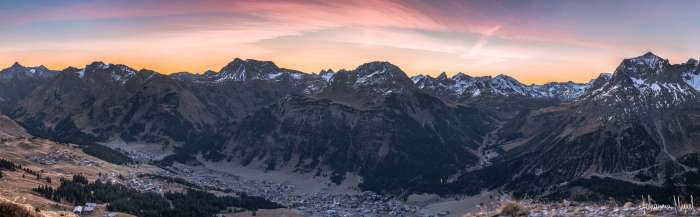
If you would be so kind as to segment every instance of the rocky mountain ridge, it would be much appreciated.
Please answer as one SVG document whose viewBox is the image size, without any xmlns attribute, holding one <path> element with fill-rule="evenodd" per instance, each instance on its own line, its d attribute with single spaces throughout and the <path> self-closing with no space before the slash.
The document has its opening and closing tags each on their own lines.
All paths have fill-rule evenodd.
<svg viewBox="0 0 700 217">
<path fill-rule="evenodd" d="M 267 170 L 290 168 L 297 172 L 327 177 L 339 183 L 349 174 L 361 175 L 363 189 L 401 195 L 411 193 L 476 193 L 485 188 L 497 188 L 533 195 L 562 195 L 594 176 L 603 176 L 624 182 L 641 183 L 652 186 L 688 184 L 699 168 L 693 160 L 700 149 L 696 144 L 700 120 L 698 90 L 700 71 L 697 60 L 692 59 L 683 64 L 672 64 L 650 52 L 641 56 L 624 60 L 612 74 L 602 74 L 584 85 L 571 82 L 526 85 L 506 75 L 474 77 L 461 73 L 449 77 L 444 73 L 435 78 L 423 75 L 408 77 L 399 67 L 387 62 L 369 62 L 351 70 L 325 70 L 315 75 L 277 67 L 273 62 L 236 59 L 218 72 L 162 74 L 148 70 L 135 70 L 126 66 L 94 62 L 83 69 L 68 68 L 59 72 L 46 72 L 42 68 L 12 67 L 0 74 L 0 99 L 4 100 L 3 111 L 34 135 L 77 143 L 88 143 L 115 140 L 154 143 L 173 150 L 173 154 L 158 163 L 177 162 L 196 164 L 198 160 L 239 162 L 244 165 L 258 165 Z M 611 193 L 592 191 L 594 195 Z"/>
<path fill-rule="evenodd" d="M 553 98 L 568 101 L 573 100 L 582 95 L 590 88 L 591 82 L 582 84 L 571 82 L 551 82 L 540 85 L 526 85 L 509 76 L 505 75 L 476 77 L 472 77 L 462 73 L 457 73 L 449 79 L 444 72 L 435 79 L 429 76 L 421 75 L 412 77 L 412 81 L 421 89 L 449 98 L 460 100 L 485 96 L 518 96 L 538 98 Z"/>
<path fill-rule="evenodd" d="M 692 60 L 682 64 L 673 64 L 650 53 L 637 57 L 624 60 L 611 76 L 601 76 L 593 82 L 593 88 L 572 103 L 536 110 L 520 121 L 510 122 L 520 124 L 515 131 L 519 136 L 497 148 L 502 154 L 490 167 L 460 177 L 459 186 L 503 185 L 507 189 L 524 194 L 558 197 L 601 200 L 606 197 L 616 197 L 629 198 L 633 195 L 668 193 L 673 194 L 697 193 L 699 189 L 691 177 L 697 177 L 700 166 L 696 161 L 700 147 L 695 142 L 700 135 L 697 130 L 700 103 L 697 99 L 699 92 L 693 88 L 686 77 L 697 73 L 698 67 Z M 592 192 L 604 192 L 601 196 Z"/>
<path fill-rule="evenodd" d="M 507 75 L 472 77 L 460 72 L 449 78 L 444 72 L 436 78 L 426 75 L 417 75 L 409 78 L 417 88 L 431 92 L 443 89 L 452 91 L 451 95 L 476 97 L 482 94 L 490 94 L 506 96 L 513 95 L 519 95 L 533 97 L 550 97 L 571 100 L 581 95 L 589 88 L 591 83 L 559 82 L 552 82 L 540 85 L 525 85 Z M 270 80 L 274 81 L 289 80 L 296 80 L 300 83 L 315 83 L 319 87 L 308 87 L 308 94 L 315 93 L 332 81 L 332 78 L 338 74 L 332 70 L 323 70 L 319 73 L 306 73 L 294 70 L 280 68 L 270 61 L 262 61 L 250 59 L 246 60 L 237 58 L 217 72 L 213 71 L 207 71 L 201 74 L 195 74 L 187 72 L 183 72 L 165 75 L 178 80 L 187 80 L 201 82 L 212 82 L 235 81 L 242 82 L 254 80 Z M 125 65 L 116 64 L 108 64 L 96 61 L 81 69 L 73 67 L 68 67 L 62 71 L 72 71 L 83 79 L 87 73 L 91 76 L 97 76 L 103 74 L 94 72 L 105 71 L 115 81 L 125 82 L 138 71 Z M 17 78 L 41 78 L 48 79 L 58 76 L 61 71 L 50 70 L 43 66 L 33 67 L 25 67 L 16 62 L 14 65 L 0 72 L 0 79 L 7 80 Z M 383 74 L 379 71 L 361 71 L 363 66 L 370 68 L 374 65 L 386 64 L 395 68 L 390 70 L 396 72 L 395 66 L 387 62 L 371 62 L 358 67 L 355 71 L 360 70 L 356 87 L 360 87 L 377 81 L 374 75 Z M 396 78 L 406 76 L 405 72 L 395 73 L 387 81 L 392 81 Z M 349 70 L 340 70 L 341 74 Z M 692 80 L 695 77 L 687 77 Z"/>
</svg>

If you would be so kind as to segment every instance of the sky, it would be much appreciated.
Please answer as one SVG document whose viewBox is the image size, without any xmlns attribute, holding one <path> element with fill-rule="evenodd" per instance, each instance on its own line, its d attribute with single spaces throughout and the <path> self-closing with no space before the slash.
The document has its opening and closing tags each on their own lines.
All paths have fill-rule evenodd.
<svg viewBox="0 0 700 217">
<path fill-rule="evenodd" d="M 562 81 L 586 82 L 601 73 L 613 71 L 622 59 L 639 56 L 648 50 L 677 64 L 700 56 L 700 1 L 688 0 L 651 1 L 635 0 L 548 1 L 544 0 L 492 1 L 349 0 L 317 1 L 272 0 L 241 1 L 173 0 L 94 0 L 90 1 L 68 0 L 0 0 L 0 68 L 8 67 L 16 61 L 28 66 L 41 65 L 56 69 L 72 66 L 80 67 L 95 61 L 125 64 L 137 69 L 146 68 L 165 73 L 185 71 L 199 73 L 210 69 L 217 71 L 235 58 L 269 60 L 281 67 L 316 73 L 322 69 L 353 69 L 363 63 L 371 61 L 389 61 L 403 69 L 409 75 L 426 74 L 435 76 L 444 71 L 449 75 L 461 72 L 475 76 L 504 74 L 512 76 L 526 84 Z"/>
</svg>

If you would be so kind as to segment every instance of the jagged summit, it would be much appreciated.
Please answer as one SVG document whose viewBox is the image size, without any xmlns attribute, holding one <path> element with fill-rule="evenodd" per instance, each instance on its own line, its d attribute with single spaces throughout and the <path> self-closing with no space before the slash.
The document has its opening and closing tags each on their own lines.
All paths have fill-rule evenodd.
<svg viewBox="0 0 700 217">
<path fill-rule="evenodd" d="M 438 78 L 422 75 L 418 75 L 410 78 L 418 88 L 432 93 L 439 96 L 459 101 L 471 98 L 485 96 L 520 96 L 540 98 L 553 98 L 565 100 L 571 100 L 583 94 L 590 86 L 590 84 L 582 84 L 571 82 L 552 82 L 542 85 L 527 85 L 523 84 L 516 79 L 507 75 L 501 74 L 494 77 L 488 76 L 473 77 L 460 72 L 448 79 L 445 73 L 441 74 Z"/>
<path fill-rule="evenodd" d="M 439 80 L 447 80 L 448 78 L 447 74 L 445 73 L 447 72 L 441 72 L 436 78 Z"/>
<path fill-rule="evenodd" d="M 659 75 L 670 65 L 668 60 L 660 57 L 650 52 L 648 52 L 640 56 L 624 60 L 613 75 L 614 78 L 616 74 L 626 74 L 630 75 L 634 77 L 643 77 Z"/>
<path fill-rule="evenodd" d="M 21 65 L 17 62 L 16 62 L 8 68 L 4 69 L 1 71 L 0 72 L 0 76 L 4 77 L 2 78 L 16 77 L 21 74 L 25 73 L 27 70 L 27 68 Z"/>
<path fill-rule="evenodd" d="M 467 98 L 487 95 L 492 96 L 503 96 L 550 97 L 570 100 L 582 95 L 592 89 L 598 89 L 608 83 L 618 83 L 638 87 L 647 86 L 652 87 L 653 81 L 677 81 L 684 80 L 691 86 L 700 88 L 698 76 L 698 60 L 690 59 L 681 66 L 669 64 L 667 59 L 662 58 L 650 51 L 640 56 L 624 60 L 613 74 L 602 74 L 598 77 L 585 84 L 570 82 L 551 82 L 540 85 L 527 85 L 510 76 L 502 74 L 494 76 L 479 76 L 473 77 L 461 72 L 448 76 L 448 72 L 442 72 L 435 77 L 424 75 L 418 75 L 409 78 L 398 66 L 385 61 L 375 61 L 362 64 L 352 70 L 322 70 L 317 74 L 310 74 L 278 67 L 274 62 L 252 59 L 235 58 L 217 72 L 209 70 L 201 74 L 195 74 L 186 72 L 170 74 L 170 78 L 201 82 L 247 81 L 255 80 L 274 81 L 290 81 L 297 86 L 309 86 L 307 93 L 317 93 L 332 83 L 347 82 L 346 85 L 355 88 L 375 87 L 382 86 L 374 89 L 390 92 L 408 88 L 416 88 L 426 90 L 440 96 L 448 95 L 458 98 Z M 126 81 L 136 72 L 127 66 L 110 64 L 100 61 L 94 61 L 81 70 L 71 70 L 82 78 L 87 74 L 95 72 L 107 72 L 113 80 Z M 24 66 L 16 62 L 8 69 L 14 68 L 18 71 L 23 71 Z M 44 66 L 32 68 L 34 72 L 49 71 Z"/>
<path fill-rule="evenodd" d="M 85 70 L 88 71 L 103 72 L 120 73 L 124 73 L 131 74 L 136 72 L 136 70 L 126 65 L 120 64 L 108 64 L 104 62 L 100 61 L 95 61 L 90 64 L 86 65 Z"/>
<path fill-rule="evenodd" d="M 24 66 L 20 64 L 20 63 L 16 61 L 17 62 L 15 62 L 9 67 L 12 68 L 24 68 Z"/>
<path fill-rule="evenodd" d="M 399 67 L 388 62 L 376 61 L 363 64 L 359 66 L 352 72 L 357 77 L 352 87 L 360 88 L 358 87 L 381 87 L 382 92 L 393 91 L 411 86 L 412 88 L 412 83 L 407 75 Z"/>
<path fill-rule="evenodd" d="M 244 60 L 236 57 L 234 60 L 225 66 L 217 73 L 204 73 L 211 80 L 219 82 L 226 81 L 238 81 L 261 80 L 274 80 L 279 79 L 286 75 L 296 79 L 300 79 L 303 73 L 296 71 L 279 68 L 278 66 L 271 61 L 263 61 L 252 59 L 248 59 Z"/>
<path fill-rule="evenodd" d="M 0 71 L 0 78 L 7 79 L 17 79 L 40 78 L 48 78 L 53 77 L 57 75 L 56 71 L 49 70 L 48 68 L 42 65 L 37 66 L 33 67 L 27 67 L 22 65 L 18 62 L 14 62 L 11 66 L 7 68 Z"/>
<path fill-rule="evenodd" d="M 457 73 L 450 78 L 453 80 L 460 80 L 471 79 L 472 77 L 461 72 L 459 72 Z"/>
<path fill-rule="evenodd" d="M 105 68 L 109 66 L 109 65 L 102 61 L 93 61 L 93 62 L 87 65 L 86 64 L 86 69 L 89 68 Z"/>
<path fill-rule="evenodd" d="M 634 62 L 643 63 L 649 65 L 649 66 L 653 66 L 662 61 L 667 61 L 667 59 L 661 57 L 651 52 L 646 52 L 646 53 L 640 56 L 632 58 L 629 59 L 633 61 Z"/>
<path fill-rule="evenodd" d="M 495 76 L 495 79 L 500 80 L 506 81 L 518 84 L 523 85 L 523 84 L 514 78 L 510 76 L 503 74 L 497 74 L 499 75 Z"/>
<path fill-rule="evenodd" d="M 671 64 L 669 60 L 658 56 L 650 52 L 648 52 L 643 55 L 636 57 L 623 60 L 613 73 L 611 76 L 610 83 L 613 84 L 627 85 L 631 84 L 637 87 L 644 84 L 650 84 L 658 82 L 665 83 L 676 83 L 680 82 L 682 77 L 697 70 L 697 61 L 693 59 L 689 59 L 687 62 L 679 64 Z"/>
<path fill-rule="evenodd" d="M 243 68 L 250 67 L 258 68 L 263 69 L 278 69 L 278 67 L 271 61 L 263 61 L 252 59 L 248 59 L 244 60 L 239 58 L 235 58 L 234 60 L 229 63 L 220 70 L 220 73 L 223 72 L 235 71 Z"/>
<path fill-rule="evenodd" d="M 692 61 L 681 64 L 670 64 L 668 60 L 649 52 L 641 56 L 623 60 L 609 79 L 603 84 L 596 81 L 591 91 L 583 97 L 584 101 L 590 101 L 608 107 L 625 108 L 621 110 L 609 109 L 609 111 L 616 111 L 615 115 L 628 115 L 632 112 L 653 112 L 662 109 L 666 109 L 683 106 L 689 102 L 697 101 L 700 88 L 698 80 L 698 70 Z"/>
<path fill-rule="evenodd" d="M 375 61 L 373 62 L 366 63 L 359 66 L 354 70 L 360 77 L 371 76 L 378 76 L 380 75 L 385 76 L 398 77 L 402 77 L 409 78 L 399 67 L 388 62 L 382 61 Z"/>
<path fill-rule="evenodd" d="M 27 67 L 24 66 L 17 62 L 15 62 L 9 67 L 1 70 L 6 73 L 6 72 L 15 71 L 22 71 L 27 70 Z"/>
<path fill-rule="evenodd" d="M 122 64 L 108 64 L 104 62 L 100 61 L 95 61 L 89 64 L 82 70 L 75 72 L 79 77 L 93 81 L 111 81 L 119 83 L 124 84 L 129 80 L 136 75 L 136 70 Z"/>
<path fill-rule="evenodd" d="M 328 81 L 328 86 L 327 90 L 323 91 L 323 95 L 331 95 L 335 96 L 344 95 L 349 95 L 360 96 L 374 99 L 377 96 L 382 96 L 394 93 L 407 93 L 406 90 L 414 90 L 415 86 L 411 79 L 397 66 L 385 61 L 375 61 L 362 64 L 353 70 L 340 70 L 336 72 L 329 77 L 330 73 L 321 76 Z"/>
<path fill-rule="evenodd" d="M 326 69 L 328 70 L 323 70 L 318 74 L 327 82 L 331 81 L 330 80 L 336 72 L 331 69 Z"/>
<path fill-rule="evenodd" d="M 213 75 L 217 73 L 216 71 L 211 70 L 207 70 L 201 74 L 206 75 Z M 188 72 L 183 72 L 186 73 Z"/>
<path fill-rule="evenodd" d="M 334 70 L 329 68 L 330 69 L 323 69 L 318 73 L 320 74 L 335 73 L 335 72 Z"/>
<path fill-rule="evenodd" d="M 72 70 L 72 72 L 81 70 L 81 69 L 71 66 L 69 66 L 62 70 L 62 71 L 66 72 L 67 71 L 71 72 Z"/>
<path fill-rule="evenodd" d="M 590 90 L 594 90 L 598 89 L 604 85 L 611 79 L 612 75 L 612 73 L 600 73 L 599 76 L 593 79 L 589 82 L 590 86 Z"/>
</svg>

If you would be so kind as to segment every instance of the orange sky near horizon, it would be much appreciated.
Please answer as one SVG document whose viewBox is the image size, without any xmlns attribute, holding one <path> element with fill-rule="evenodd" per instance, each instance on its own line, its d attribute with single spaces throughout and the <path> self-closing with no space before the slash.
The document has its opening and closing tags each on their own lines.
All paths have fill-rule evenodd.
<svg viewBox="0 0 700 217">
<path fill-rule="evenodd" d="M 313 73 L 325 69 L 352 69 L 363 63 L 371 61 L 389 61 L 403 69 L 409 75 L 426 74 L 435 76 L 444 71 L 450 75 L 460 72 L 475 76 L 507 74 L 526 84 L 565 81 L 586 82 L 603 72 L 612 72 L 623 59 L 639 56 L 649 50 L 678 64 L 700 56 L 700 45 L 695 42 L 700 34 L 700 16 L 691 9 L 700 7 L 700 1 L 661 2 L 649 1 L 592 1 L 588 2 L 562 1 L 452 1 L 428 2 L 409 0 L 282 1 L 278 0 L 252 1 L 161 1 L 89 1 L 75 0 L 57 1 L 39 0 L 0 2 L 0 67 L 7 67 L 16 61 L 28 66 L 43 65 L 53 69 L 61 69 L 70 66 L 81 67 L 94 61 L 125 64 L 137 69 L 146 68 L 164 73 L 216 71 L 235 58 L 269 60 L 281 67 Z"/>
<path fill-rule="evenodd" d="M 428 75 L 435 77 L 444 71 L 450 76 L 460 72 L 473 76 L 494 76 L 500 74 L 506 74 L 513 77 L 526 84 L 540 84 L 555 81 L 562 81 L 587 82 L 602 73 L 612 72 L 624 58 L 628 58 L 644 54 L 640 53 L 627 56 L 612 57 L 608 60 L 603 59 L 591 62 L 573 62 L 569 65 L 552 65 L 543 69 L 538 66 L 519 68 L 516 64 L 510 65 L 504 64 L 494 69 L 481 69 L 463 70 L 468 67 L 455 66 L 451 67 L 446 63 L 411 64 L 420 60 L 409 57 L 392 61 L 388 58 L 380 56 L 364 56 L 364 58 L 349 59 L 333 58 L 315 58 L 311 54 L 309 59 L 302 61 L 295 58 L 283 56 L 276 57 L 263 55 L 256 57 L 238 57 L 244 59 L 269 60 L 275 62 L 279 67 L 298 70 L 309 73 L 316 73 L 324 69 L 353 69 L 364 63 L 372 61 L 388 61 L 398 66 L 410 76 L 421 74 Z M 95 61 L 117 64 L 125 64 L 136 69 L 148 69 L 167 74 L 182 72 L 201 73 L 207 70 L 217 71 L 234 59 L 236 57 L 224 58 L 208 58 L 197 61 L 197 65 L 192 65 L 186 62 L 178 62 L 176 56 L 172 59 L 146 58 L 136 58 L 132 59 L 127 56 L 103 56 L 99 58 L 87 56 L 77 58 L 72 56 L 58 57 L 48 57 L 34 56 L 21 61 L 26 58 L 18 58 L 18 62 L 26 66 L 34 66 L 43 65 L 51 69 L 60 70 L 71 66 L 81 68 Z M 7 68 L 16 61 L 9 59 L 0 63 L 1 68 Z M 669 59 L 673 63 L 682 63 L 688 59 Z M 577 69 L 576 65 L 587 65 Z"/>
</svg>

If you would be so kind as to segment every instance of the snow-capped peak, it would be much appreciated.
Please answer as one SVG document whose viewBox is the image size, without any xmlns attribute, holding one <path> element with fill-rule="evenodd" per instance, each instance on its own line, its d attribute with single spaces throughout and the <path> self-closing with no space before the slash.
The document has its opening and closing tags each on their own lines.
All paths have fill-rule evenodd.
<svg viewBox="0 0 700 217">
<path fill-rule="evenodd" d="M 34 67 L 26 67 L 22 65 L 17 62 L 16 61 L 13 65 L 8 68 L 4 69 L 0 71 L 0 78 L 47 78 L 52 77 L 57 75 L 57 71 L 52 71 L 42 65 Z"/>
<path fill-rule="evenodd" d="M 398 67 L 390 63 L 377 61 L 363 64 L 359 66 L 355 69 L 350 71 L 346 70 L 340 70 L 333 75 L 328 84 L 328 87 L 332 90 L 339 88 L 351 88 L 359 92 L 368 93 L 374 95 L 388 95 L 394 93 L 406 93 L 405 90 L 414 90 L 415 88 L 413 81 Z"/>
<path fill-rule="evenodd" d="M 641 56 L 625 60 L 616 70 L 611 79 L 603 85 L 594 85 L 594 88 L 582 99 L 591 100 L 613 106 L 627 107 L 630 109 L 624 112 L 633 112 L 648 111 L 648 109 L 661 109 L 668 108 L 684 104 L 686 102 L 698 99 L 698 91 L 700 91 L 700 76 L 696 64 L 692 59 L 683 64 L 671 64 L 665 59 L 659 57 L 650 53 Z"/>
<path fill-rule="evenodd" d="M 454 80 L 464 80 L 471 79 L 472 77 L 461 72 L 459 72 L 454 75 L 453 75 L 451 79 Z"/>
<path fill-rule="evenodd" d="M 371 62 L 360 65 L 357 69 L 353 70 L 356 77 L 357 76 L 353 86 L 359 86 L 382 85 L 388 85 L 392 86 L 397 85 L 412 85 L 413 83 L 408 77 L 401 69 L 394 65 L 388 62 Z"/>
<path fill-rule="evenodd" d="M 664 70 L 664 66 L 668 64 L 668 60 L 662 58 L 650 52 L 648 52 L 641 56 L 629 59 L 629 61 L 633 65 L 626 65 L 626 69 L 629 71 L 640 71 L 640 74 L 647 70 L 641 70 L 635 68 L 639 67 L 645 67 L 649 69 L 656 74 L 660 74 Z"/>
<path fill-rule="evenodd" d="M 109 68 L 109 64 L 107 64 L 101 61 L 95 61 L 90 64 L 86 66 L 86 68 L 95 69 L 105 69 Z"/>
<path fill-rule="evenodd" d="M 85 77 L 85 69 L 82 69 L 76 72 L 76 73 L 81 79 Z"/>
<path fill-rule="evenodd" d="M 235 58 L 234 60 L 220 70 L 219 73 L 211 74 L 206 74 L 203 76 L 208 77 L 215 82 L 232 81 L 266 80 L 278 80 L 287 77 L 294 79 L 301 79 L 304 75 L 303 73 L 291 70 L 282 69 L 278 67 L 271 61 L 262 61 L 251 59 L 243 60 L 239 58 Z"/>
<path fill-rule="evenodd" d="M 394 76 L 390 73 L 386 73 L 388 69 L 387 68 L 386 66 L 381 66 L 381 68 L 377 68 L 372 66 L 366 68 L 372 68 L 370 69 L 364 69 L 367 70 L 374 70 L 367 74 L 365 70 L 359 71 L 358 75 L 360 75 L 356 82 L 357 85 L 365 85 L 371 83 L 375 83 L 383 81 L 390 79 L 390 78 Z"/>
<path fill-rule="evenodd" d="M 690 65 L 694 67 L 698 67 L 700 64 L 700 62 L 696 59 L 692 58 L 688 60 L 686 64 Z"/>
<path fill-rule="evenodd" d="M 329 82 L 335 73 L 333 70 L 329 69 L 327 70 L 323 70 L 318 74 L 327 82 Z"/>
<path fill-rule="evenodd" d="M 509 95 L 513 94 L 522 95 L 528 95 L 528 89 L 523 84 L 511 77 L 503 74 L 498 74 L 495 78 L 490 80 L 490 84 L 492 85 L 494 91 L 495 91 L 502 95 Z"/>
<path fill-rule="evenodd" d="M 460 72 L 449 78 L 443 73 L 438 78 L 422 75 L 418 75 L 411 78 L 415 84 L 417 88 L 427 91 L 432 92 L 437 95 L 449 98 L 470 98 L 484 95 L 497 96 L 522 96 L 539 98 L 544 97 L 556 98 L 566 100 L 571 100 L 583 94 L 590 86 L 590 84 L 581 84 L 570 82 L 559 83 L 553 82 L 541 85 L 525 85 L 513 78 L 509 76 L 501 74 L 494 77 L 489 76 L 473 77 Z"/>
<path fill-rule="evenodd" d="M 448 78 L 446 72 L 442 72 L 437 76 L 439 77 L 435 77 L 439 80 L 447 80 Z"/>
<path fill-rule="evenodd" d="M 429 77 L 430 76 L 422 75 L 419 75 L 411 77 L 411 81 L 415 84 L 416 84 L 421 81 Z"/>
<path fill-rule="evenodd" d="M 407 77 L 403 71 L 398 67 L 388 62 L 380 61 L 374 61 L 376 62 L 371 62 L 363 64 L 357 67 L 355 71 L 360 77 L 371 76 L 383 75 L 394 77 Z"/>
<path fill-rule="evenodd" d="M 636 58 L 633 58 L 632 61 L 638 63 L 643 63 L 647 65 L 648 66 L 653 67 L 658 66 L 659 63 L 665 60 L 651 52 L 648 52 L 643 55 Z"/>
<path fill-rule="evenodd" d="M 699 92 L 700 92 L 700 64 L 698 60 L 694 59 L 689 59 L 686 64 L 687 65 L 688 65 L 690 69 L 682 74 L 682 77 L 685 82 L 694 89 Z"/>
<path fill-rule="evenodd" d="M 241 59 L 237 58 L 234 59 L 234 60 L 220 70 L 218 74 L 214 75 L 215 76 L 217 81 L 232 80 L 239 81 L 243 81 L 247 79 L 248 77 L 246 71 L 246 62 Z"/>
<path fill-rule="evenodd" d="M 688 73 L 684 75 L 684 81 L 690 86 L 697 91 L 700 92 L 700 73 L 696 73 L 698 72 L 694 73 Z"/>
<path fill-rule="evenodd" d="M 26 68 L 19 63 L 19 62 L 14 62 L 12 66 L 9 68 Z"/>
<path fill-rule="evenodd" d="M 136 75 L 136 71 L 128 66 L 120 64 L 107 64 L 100 61 L 96 61 L 86 66 L 84 69 L 75 72 L 77 73 L 78 77 L 83 78 L 94 76 L 102 76 L 102 74 L 109 75 L 112 81 L 118 82 L 124 85 L 128 80 Z"/>
</svg>

